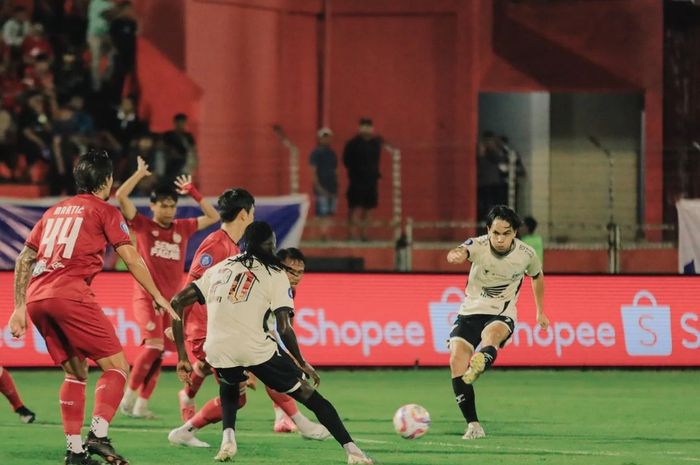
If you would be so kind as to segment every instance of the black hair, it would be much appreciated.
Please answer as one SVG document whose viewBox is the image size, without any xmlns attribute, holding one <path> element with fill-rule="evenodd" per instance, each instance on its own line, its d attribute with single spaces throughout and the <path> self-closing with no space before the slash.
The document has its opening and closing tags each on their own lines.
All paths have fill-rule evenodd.
<svg viewBox="0 0 700 465">
<path fill-rule="evenodd" d="M 175 188 L 170 185 L 160 185 L 155 188 L 150 194 L 150 203 L 156 203 L 167 199 L 171 199 L 177 203 L 179 196 Z"/>
<path fill-rule="evenodd" d="M 255 202 L 254 197 L 246 190 L 242 188 L 233 188 L 227 190 L 219 197 L 217 202 L 221 220 L 224 223 L 233 221 L 242 209 L 249 213 Z"/>
<path fill-rule="evenodd" d="M 361 117 L 359 120 L 359 125 L 373 126 L 373 122 L 371 118 L 367 117 Z"/>
<path fill-rule="evenodd" d="M 111 159 L 106 151 L 92 149 L 80 156 L 73 170 L 73 175 L 75 180 L 77 193 L 94 193 L 103 188 L 113 173 L 113 167 Z"/>
<path fill-rule="evenodd" d="M 302 263 L 306 264 L 306 259 L 302 251 L 297 248 L 291 247 L 290 248 L 282 249 L 278 251 L 277 255 L 280 260 L 283 261 L 288 259 L 301 261 Z"/>
<path fill-rule="evenodd" d="M 515 211 L 507 206 L 503 205 L 497 205 L 492 207 L 488 213 L 486 219 L 486 225 L 490 228 L 492 224 L 495 219 L 500 219 L 506 221 L 510 225 L 512 229 L 516 230 L 521 226 L 522 222 L 520 218 Z"/>
<path fill-rule="evenodd" d="M 188 118 L 186 114 L 184 113 L 178 113 L 174 115 L 173 120 L 174 121 L 180 121 L 187 120 Z"/>
<path fill-rule="evenodd" d="M 272 252 L 263 249 L 262 244 L 273 237 L 274 232 L 269 224 L 263 221 L 255 221 L 247 226 L 241 241 L 243 253 L 234 260 L 239 261 L 245 266 L 249 268 L 253 265 L 253 259 L 257 259 L 265 266 L 268 271 L 273 270 L 280 271 L 289 269 L 281 262 L 279 257 Z"/>
<path fill-rule="evenodd" d="M 529 230 L 530 234 L 534 233 L 537 227 L 538 223 L 532 216 L 525 216 L 527 217 L 523 218 L 523 222 L 527 227 Z"/>
</svg>

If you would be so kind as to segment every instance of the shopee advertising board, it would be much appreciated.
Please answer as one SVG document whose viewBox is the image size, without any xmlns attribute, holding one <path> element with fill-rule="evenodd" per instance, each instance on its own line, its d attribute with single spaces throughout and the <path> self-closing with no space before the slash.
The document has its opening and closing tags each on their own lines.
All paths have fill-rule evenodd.
<svg viewBox="0 0 700 465">
<path fill-rule="evenodd" d="M 523 285 L 518 305 L 518 321 L 514 335 L 504 350 L 499 351 L 498 366 L 700 366 L 700 281 L 696 277 L 564 276 L 546 276 L 545 310 L 552 325 L 547 331 L 536 328 L 535 308 L 529 281 Z M 307 274 L 297 293 L 295 328 L 300 345 L 307 359 L 315 365 L 380 366 L 445 365 L 449 362 L 446 341 L 463 295 L 464 277 L 458 275 L 384 274 Z M 105 313 L 113 323 L 129 359 L 133 361 L 141 340 L 141 331 L 131 312 L 132 280 L 128 274 L 104 273 L 96 278 L 93 287 Z M 0 366 L 52 366 L 41 337 L 32 327 L 25 338 L 17 340 L 10 336 L 7 323 L 12 307 L 12 272 L 0 273 Z M 174 354 L 166 358 L 168 365 L 175 362 Z"/>
</svg>

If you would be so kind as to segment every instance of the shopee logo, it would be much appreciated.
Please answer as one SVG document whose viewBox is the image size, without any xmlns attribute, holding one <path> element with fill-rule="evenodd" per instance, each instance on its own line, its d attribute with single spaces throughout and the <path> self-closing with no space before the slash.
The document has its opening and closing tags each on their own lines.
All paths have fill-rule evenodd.
<svg viewBox="0 0 700 465">
<path fill-rule="evenodd" d="M 623 305 L 621 310 L 625 339 L 625 346 L 628 354 L 632 356 L 669 356 L 672 352 L 671 313 L 669 306 L 658 305 L 654 296 L 649 291 L 641 290 L 636 293 L 632 305 Z M 649 303 L 641 304 L 642 299 L 646 299 Z"/>
<path fill-rule="evenodd" d="M 418 347 L 425 343 L 425 330 L 419 322 L 409 322 L 405 324 L 395 321 L 391 321 L 384 323 L 372 320 L 335 322 L 326 318 L 324 309 L 317 309 L 303 308 L 295 312 L 295 327 L 299 344 L 306 346 L 312 346 L 316 345 L 353 346 L 360 345 L 363 356 L 367 357 L 371 354 L 372 348 L 384 343 L 390 346 L 396 347 L 407 345 Z"/>
</svg>

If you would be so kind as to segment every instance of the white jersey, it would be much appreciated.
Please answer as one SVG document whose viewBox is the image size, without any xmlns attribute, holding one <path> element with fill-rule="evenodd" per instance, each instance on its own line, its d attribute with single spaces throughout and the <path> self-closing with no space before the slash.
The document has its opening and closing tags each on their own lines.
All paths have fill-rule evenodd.
<svg viewBox="0 0 700 465">
<path fill-rule="evenodd" d="M 542 266 L 533 248 L 516 238 L 513 247 L 510 252 L 504 255 L 499 255 L 493 252 L 487 234 L 466 241 L 464 244 L 469 252 L 469 260 L 472 264 L 465 293 L 465 298 L 460 307 L 459 314 L 465 315 L 478 314 L 501 315 L 517 320 L 516 304 L 520 288 L 524 279 L 524 275 L 536 276 L 542 272 Z"/>
<path fill-rule="evenodd" d="M 268 269 L 258 260 L 254 259 L 250 268 L 231 257 L 208 269 L 201 278 L 193 282 L 205 301 L 207 310 L 207 332 L 204 348 L 207 360 L 214 368 L 246 367 L 260 364 L 270 359 L 277 350 L 278 344 L 269 334 L 266 321 L 273 311 L 283 307 L 294 308 L 291 285 L 285 272 Z"/>
</svg>

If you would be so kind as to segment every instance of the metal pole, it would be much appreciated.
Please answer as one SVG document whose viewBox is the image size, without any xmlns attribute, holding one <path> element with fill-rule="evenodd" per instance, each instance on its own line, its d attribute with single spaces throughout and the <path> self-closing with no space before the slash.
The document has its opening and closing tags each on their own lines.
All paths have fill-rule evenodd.
<svg viewBox="0 0 700 465">
<path fill-rule="evenodd" d="M 402 191 L 401 168 L 401 151 L 391 145 L 385 144 L 385 146 L 392 156 L 392 223 L 394 227 L 394 239 L 398 240 L 402 233 L 401 227 L 402 213 Z"/>
<path fill-rule="evenodd" d="M 413 239 L 413 217 L 408 217 L 406 223 L 406 238 L 407 242 L 406 255 L 406 271 L 412 271 L 412 261 Z"/>
<path fill-rule="evenodd" d="M 299 194 L 299 151 L 297 147 L 291 144 L 288 146 L 290 155 L 290 167 L 289 171 L 290 175 L 290 188 L 291 194 Z"/>
<path fill-rule="evenodd" d="M 516 194 L 517 172 L 517 156 L 516 151 L 510 148 L 507 148 L 508 156 L 508 205 L 510 208 L 515 210 L 516 206 Z"/>
</svg>

